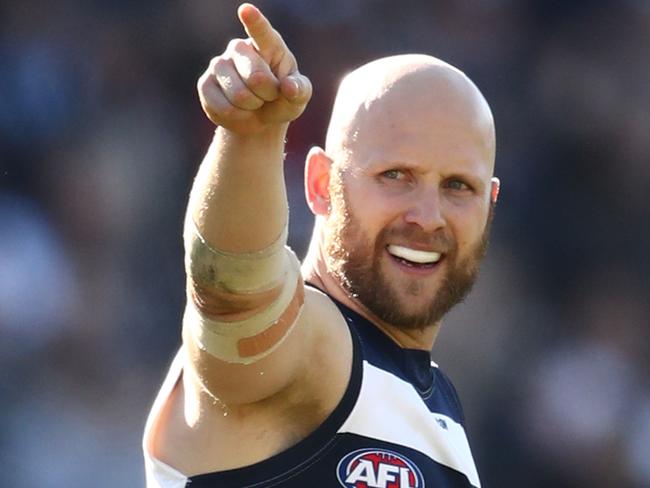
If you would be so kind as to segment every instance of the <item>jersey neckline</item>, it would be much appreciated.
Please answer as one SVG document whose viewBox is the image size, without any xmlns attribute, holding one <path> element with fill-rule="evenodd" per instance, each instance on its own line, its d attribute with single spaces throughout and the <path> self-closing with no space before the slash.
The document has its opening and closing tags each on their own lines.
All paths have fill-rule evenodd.
<svg viewBox="0 0 650 488">
<path fill-rule="evenodd" d="M 371 355 L 364 353 L 364 359 L 375 365 L 387 370 L 395 372 L 403 379 L 411 383 L 422 397 L 427 397 L 433 390 L 435 378 L 433 372 L 430 352 L 424 350 L 407 348 L 402 347 L 368 319 L 348 306 L 328 295 L 331 300 L 336 304 L 348 321 L 351 329 L 358 328 L 363 348 L 364 336 L 369 337 L 375 347 L 373 348 L 377 353 Z"/>
</svg>

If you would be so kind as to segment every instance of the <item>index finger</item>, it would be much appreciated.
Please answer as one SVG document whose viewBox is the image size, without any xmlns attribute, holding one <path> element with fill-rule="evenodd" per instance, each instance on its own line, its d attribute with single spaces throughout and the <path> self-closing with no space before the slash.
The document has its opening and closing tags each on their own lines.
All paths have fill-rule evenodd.
<svg viewBox="0 0 650 488">
<path fill-rule="evenodd" d="M 246 32 L 253 42 L 259 53 L 265 58 L 278 49 L 286 49 L 284 41 L 277 31 L 274 29 L 269 21 L 255 5 L 244 3 L 238 8 L 238 16 Z"/>
</svg>

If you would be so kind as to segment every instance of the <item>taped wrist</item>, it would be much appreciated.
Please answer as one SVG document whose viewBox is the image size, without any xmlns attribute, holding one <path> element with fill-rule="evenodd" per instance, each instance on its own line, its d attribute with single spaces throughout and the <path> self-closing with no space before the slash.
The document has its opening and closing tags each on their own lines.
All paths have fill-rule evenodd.
<svg viewBox="0 0 650 488">
<path fill-rule="evenodd" d="M 249 364 L 257 361 L 274 351 L 290 333 L 298 318 L 304 299 L 304 292 L 299 261 L 291 249 L 285 246 L 287 231 L 286 226 L 279 238 L 263 250 L 245 253 L 231 253 L 212 248 L 199 233 L 192 219 L 188 217 L 185 234 L 186 250 L 186 269 L 188 277 L 188 305 L 185 310 L 184 323 L 191 338 L 200 349 L 221 360 L 232 363 Z"/>
<path fill-rule="evenodd" d="M 199 232 L 192 218 L 187 217 L 184 235 L 186 252 L 185 257 L 186 274 L 198 283 L 236 293 L 252 293 L 264 291 L 273 288 L 282 282 L 287 264 L 285 245 L 287 239 L 288 229 L 286 225 L 276 240 L 264 249 L 254 252 L 236 253 L 219 250 L 210 246 Z"/>
</svg>

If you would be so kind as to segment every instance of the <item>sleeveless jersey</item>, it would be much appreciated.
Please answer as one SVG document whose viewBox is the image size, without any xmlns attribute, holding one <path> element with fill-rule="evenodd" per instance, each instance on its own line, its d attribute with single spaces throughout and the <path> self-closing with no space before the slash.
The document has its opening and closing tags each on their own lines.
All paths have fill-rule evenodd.
<svg viewBox="0 0 650 488">
<path fill-rule="evenodd" d="M 462 409 L 454 387 L 444 373 L 431 361 L 428 351 L 401 348 L 366 319 L 344 305 L 337 303 L 349 326 L 353 340 L 353 366 L 349 384 L 338 406 L 316 430 L 296 445 L 268 459 L 247 467 L 188 477 L 155 459 L 147 452 L 146 441 L 150 425 L 169 395 L 181 372 L 181 361 L 177 357 L 153 407 L 145 431 L 145 465 L 148 488 L 302 488 L 307 487 L 322 488 L 481 488 L 465 431 Z"/>
</svg>

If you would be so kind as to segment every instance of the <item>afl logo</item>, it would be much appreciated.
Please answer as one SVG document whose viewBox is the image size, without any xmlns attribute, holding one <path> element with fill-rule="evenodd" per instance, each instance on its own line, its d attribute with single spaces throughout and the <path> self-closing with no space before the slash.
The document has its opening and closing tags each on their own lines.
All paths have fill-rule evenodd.
<svg viewBox="0 0 650 488">
<path fill-rule="evenodd" d="M 425 488 L 423 476 L 418 467 L 410 460 L 404 456 L 395 452 L 383 449 L 359 449 L 348 454 L 339 461 L 337 468 L 337 479 L 344 488 Z"/>
</svg>

